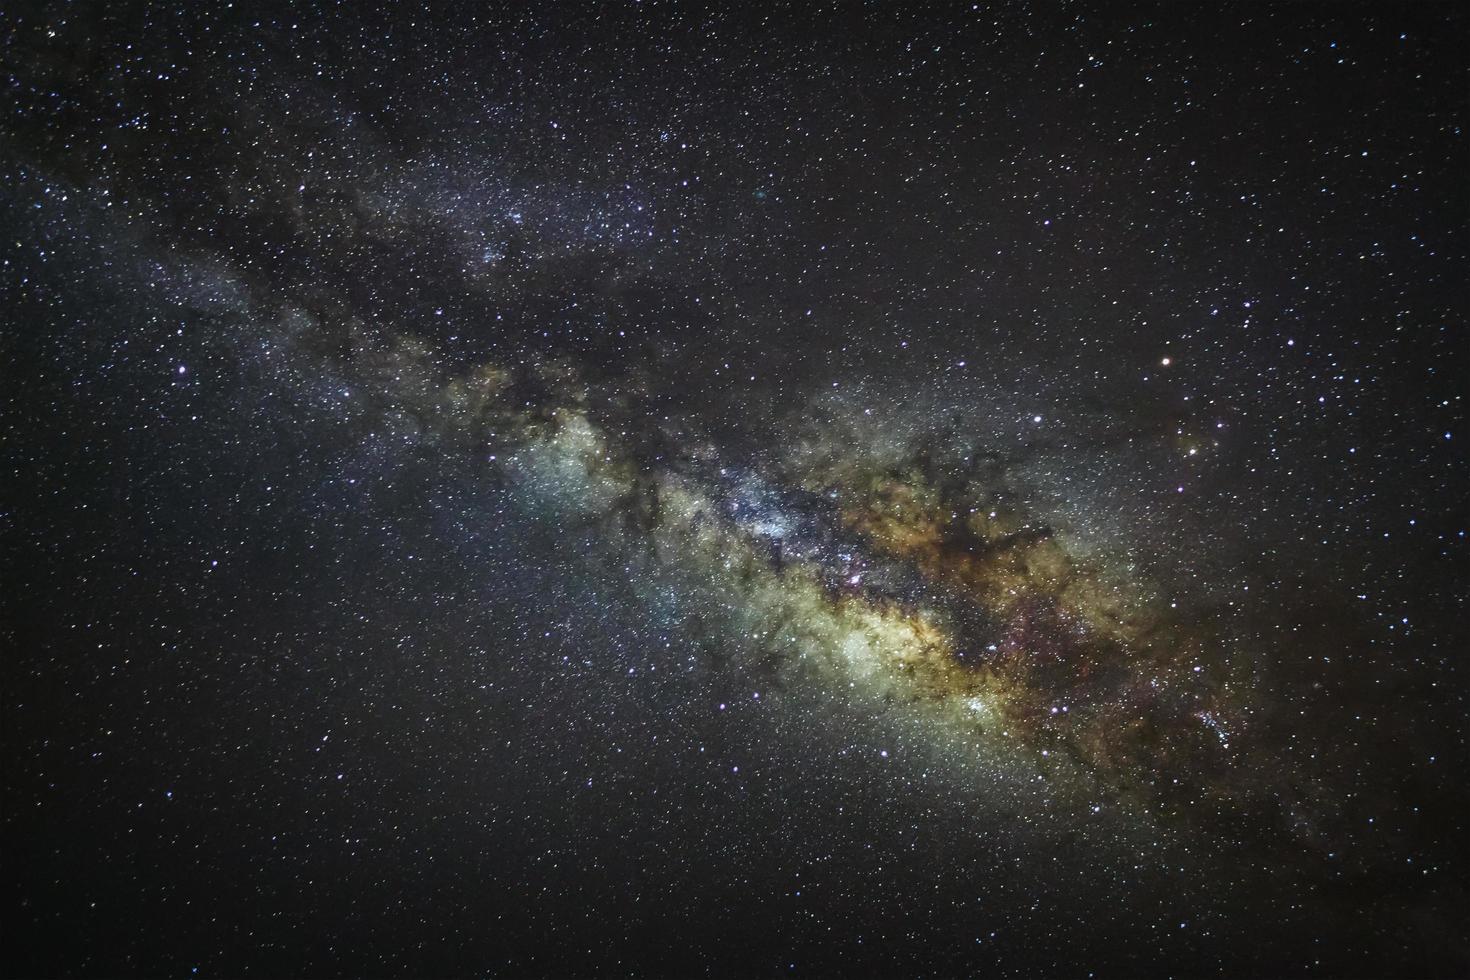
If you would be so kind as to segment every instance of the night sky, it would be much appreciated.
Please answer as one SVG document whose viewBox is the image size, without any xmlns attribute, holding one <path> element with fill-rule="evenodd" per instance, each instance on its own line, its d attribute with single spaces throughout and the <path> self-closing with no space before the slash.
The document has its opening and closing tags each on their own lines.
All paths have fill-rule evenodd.
<svg viewBox="0 0 1470 980">
<path fill-rule="evenodd" d="M 6 2 L 0 9 L 0 445 L 1 973 L 17 976 L 889 976 L 1463 976 L 1470 972 L 1466 671 L 1470 648 L 1466 427 L 1470 18 L 1455 4 L 730 4 L 272 6 Z"/>
</svg>

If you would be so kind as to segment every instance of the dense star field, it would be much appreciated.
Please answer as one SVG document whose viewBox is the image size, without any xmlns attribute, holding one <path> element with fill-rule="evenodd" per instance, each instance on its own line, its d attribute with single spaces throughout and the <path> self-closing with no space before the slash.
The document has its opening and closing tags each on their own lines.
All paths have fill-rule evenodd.
<svg viewBox="0 0 1470 980">
<path fill-rule="evenodd" d="M 1467 528 L 1467 25 L 1457 5 L 674 5 L 153 5 L 18 2 L 0 8 L 3 503 L 0 507 L 5 976 L 1462 976 L 1470 971 L 1466 788 Z"/>
</svg>

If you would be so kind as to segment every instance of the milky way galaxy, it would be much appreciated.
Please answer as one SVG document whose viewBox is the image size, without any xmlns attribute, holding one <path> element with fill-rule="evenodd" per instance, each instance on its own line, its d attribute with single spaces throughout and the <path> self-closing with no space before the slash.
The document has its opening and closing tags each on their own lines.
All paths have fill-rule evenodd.
<svg viewBox="0 0 1470 980">
<path fill-rule="evenodd" d="M 1107 5 L 719 9 L 670 4 L 351 9 L 30 3 L 4 12 L 5 504 L 2 508 L 7 976 L 1453 976 L 1465 973 L 1465 458 L 1465 17 L 1446 6 L 1146 9 Z"/>
</svg>

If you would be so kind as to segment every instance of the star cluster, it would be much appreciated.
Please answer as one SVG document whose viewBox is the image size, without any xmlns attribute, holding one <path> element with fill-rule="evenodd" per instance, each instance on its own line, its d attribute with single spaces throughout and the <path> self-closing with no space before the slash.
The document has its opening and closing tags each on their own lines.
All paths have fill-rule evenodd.
<svg viewBox="0 0 1470 980">
<path fill-rule="evenodd" d="M 1091 4 L 716 8 L 649 3 L 548 9 L 32 4 L 9 11 L 0 129 L 5 317 L 3 572 L 7 975 L 1450 976 L 1464 972 L 1465 462 L 1465 17 L 1446 6 L 1141 9 Z"/>
</svg>

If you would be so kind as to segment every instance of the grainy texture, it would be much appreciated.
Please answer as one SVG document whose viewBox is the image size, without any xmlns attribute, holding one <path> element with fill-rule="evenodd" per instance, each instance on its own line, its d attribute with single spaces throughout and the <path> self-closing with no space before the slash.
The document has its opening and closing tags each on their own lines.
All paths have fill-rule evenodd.
<svg viewBox="0 0 1470 980">
<path fill-rule="evenodd" d="M 1 479 L 4 973 L 21 976 L 1462 976 L 1466 974 L 1466 442 L 1467 18 L 1455 4 L 675 5 L 237 4 L 4 4 L 0 32 Z"/>
</svg>

